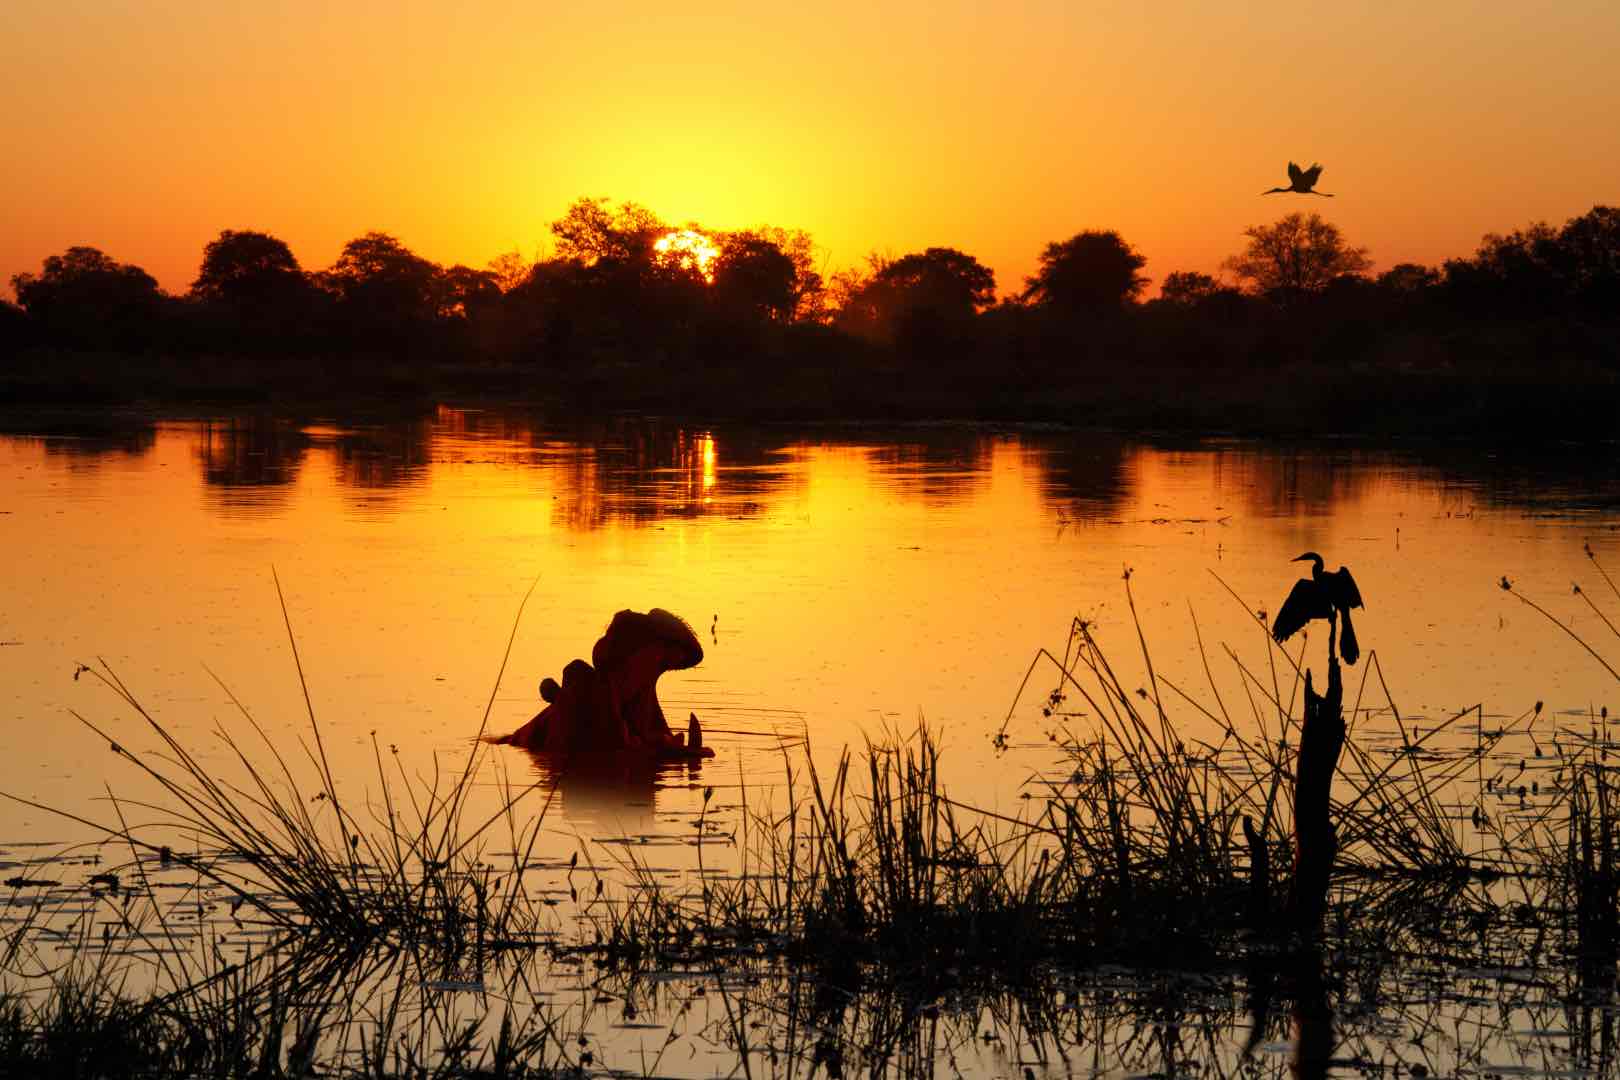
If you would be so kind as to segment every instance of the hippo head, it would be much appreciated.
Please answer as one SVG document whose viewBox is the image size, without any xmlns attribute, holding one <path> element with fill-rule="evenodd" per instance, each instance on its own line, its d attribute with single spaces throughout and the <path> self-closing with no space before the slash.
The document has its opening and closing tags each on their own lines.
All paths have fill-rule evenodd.
<svg viewBox="0 0 1620 1080">
<path fill-rule="evenodd" d="M 703 661 L 704 652 L 695 634 L 686 622 L 667 610 L 654 608 L 645 613 L 623 610 L 615 614 L 606 631 L 593 648 L 592 662 L 599 671 L 617 666 L 625 658 L 650 645 L 659 644 L 665 646 L 663 670 L 677 670 L 694 667 Z"/>
</svg>

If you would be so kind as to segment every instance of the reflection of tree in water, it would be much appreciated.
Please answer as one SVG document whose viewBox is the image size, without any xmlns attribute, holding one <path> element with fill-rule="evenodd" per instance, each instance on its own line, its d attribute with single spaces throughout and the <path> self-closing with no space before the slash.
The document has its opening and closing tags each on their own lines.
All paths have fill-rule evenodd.
<svg viewBox="0 0 1620 1080">
<path fill-rule="evenodd" d="M 351 429 L 339 434 L 335 443 L 335 460 L 339 482 L 347 489 L 370 492 L 385 491 L 425 482 L 431 458 L 432 422 L 426 418 L 396 421 Z"/>
<path fill-rule="evenodd" d="M 1318 514 L 1348 506 L 1362 499 L 1383 480 L 1383 472 L 1375 467 L 1378 458 L 1335 448 L 1318 446 L 1280 449 L 1241 447 L 1215 450 L 1209 461 L 1214 488 L 1225 497 L 1228 492 L 1243 499 L 1255 513 L 1267 516 L 1289 516 L 1301 513 Z"/>
<path fill-rule="evenodd" d="M 435 435 L 442 436 L 472 438 L 478 440 L 538 445 L 537 432 L 548 430 L 542 415 L 537 410 L 514 407 L 487 409 L 438 405 L 431 420 Z"/>
<path fill-rule="evenodd" d="M 1108 517 L 1116 514 L 1134 485 L 1129 462 L 1134 451 L 1121 437 L 1090 433 L 1040 440 L 1029 448 L 1039 467 L 1040 485 L 1043 498 L 1066 506 L 1072 516 L 1082 521 Z"/>
<path fill-rule="evenodd" d="M 1491 451 L 1476 444 L 1433 444 L 1395 451 L 1353 448 L 1340 445 L 1255 443 L 1167 445 L 1156 442 L 1151 452 L 1174 467 L 1208 471 L 1208 488 L 1229 506 L 1239 502 L 1257 516 L 1319 515 L 1348 507 L 1390 484 L 1451 489 L 1485 505 L 1550 513 L 1613 512 L 1620 507 L 1620 457 L 1575 446 Z M 1034 451 L 1046 471 L 1042 481 L 1047 497 L 1080 505 L 1079 517 L 1112 515 L 1133 484 L 1131 460 L 1136 451 L 1112 436 L 1094 435 L 1061 442 L 1040 442 Z"/>
<path fill-rule="evenodd" d="M 298 423 L 266 416 L 251 416 L 204 422 L 199 429 L 196 455 L 203 468 L 205 486 L 216 493 L 228 507 L 267 508 L 284 504 L 291 486 L 295 481 L 310 441 Z"/>
<path fill-rule="evenodd" d="M 989 482 L 989 464 L 999 439 L 983 433 L 959 429 L 941 429 L 918 437 L 912 433 L 894 433 L 874 450 L 869 459 L 883 477 L 884 484 L 906 497 L 919 500 L 929 507 L 938 508 L 963 501 Z"/>
<path fill-rule="evenodd" d="M 1080 520 L 1114 517 L 1133 493 L 1139 445 L 1106 433 L 991 435 L 966 429 L 886 430 L 829 441 L 824 433 L 782 432 L 767 440 L 755 431 L 719 429 L 705 447 L 706 430 L 641 420 L 560 427 L 532 411 L 505 409 L 478 411 L 440 408 L 435 431 L 506 445 L 516 464 L 541 467 L 557 482 L 557 518 L 569 528 L 590 529 L 617 522 L 645 524 L 662 518 L 757 513 L 764 497 L 791 481 L 793 448 L 824 443 L 874 447 L 869 459 L 896 492 L 938 506 L 968 497 L 987 483 L 992 456 L 1011 444 L 1038 477 L 1043 496 Z M 1620 505 L 1620 458 L 1573 446 L 1489 454 L 1476 445 L 1433 445 L 1396 453 L 1320 445 L 1155 443 L 1152 451 L 1189 468 L 1209 470 L 1212 488 L 1225 500 L 1242 500 L 1252 512 L 1270 516 L 1323 511 L 1361 499 L 1395 473 L 1407 475 L 1415 468 L 1437 484 L 1460 486 L 1489 504 L 1547 510 L 1608 510 Z"/>
<path fill-rule="evenodd" d="M 591 530 L 615 524 L 647 525 L 662 520 L 759 514 L 769 498 L 796 480 L 803 447 L 839 443 L 865 452 L 867 464 L 887 489 L 936 508 L 969 500 L 991 483 L 993 457 L 1029 443 L 965 427 L 864 431 L 845 440 L 828 440 L 822 432 L 762 432 L 746 428 L 718 431 L 646 419 L 626 419 L 591 425 L 555 426 L 536 414 L 510 410 L 470 411 L 440 409 L 435 431 L 469 440 L 505 442 L 514 462 L 544 470 L 555 498 L 553 513 L 559 525 L 572 530 Z M 1123 444 L 1109 436 L 1041 444 L 1031 451 L 1052 495 L 1105 512 L 1120 500 L 1127 486 Z"/>
<path fill-rule="evenodd" d="M 540 439 L 563 437 L 570 441 L 544 443 L 542 461 L 556 486 L 555 516 L 567 529 L 590 530 L 613 524 L 644 525 L 671 518 L 689 519 L 713 516 L 751 516 L 763 510 L 765 496 L 785 483 L 786 462 L 775 441 L 765 442 L 747 433 L 717 437 L 708 430 L 650 421 L 629 421 L 591 429 L 536 433 Z"/>
<path fill-rule="evenodd" d="M 1277 516 L 1339 510 L 1392 482 L 1419 487 L 1457 488 L 1486 504 L 1535 510 L 1612 510 L 1620 505 L 1620 464 L 1614 456 L 1577 448 L 1550 448 L 1499 454 L 1474 445 L 1434 445 L 1399 452 L 1356 450 L 1317 445 L 1270 449 L 1239 447 L 1216 451 L 1212 461 L 1216 489 L 1239 492 L 1256 512 Z"/>
<path fill-rule="evenodd" d="M 1598 512 L 1612 514 L 1620 510 L 1620 456 L 1588 446 L 1559 445 L 1517 449 L 1513 452 L 1485 452 L 1475 445 L 1438 444 L 1417 449 L 1402 465 L 1434 474 L 1437 484 L 1461 488 L 1485 505 L 1527 510 L 1538 513 Z"/>
<path fill-rule="evenodd" d="M 1239 497 L 1256 513 L 1269 516 L 1324 513 L 1348 507 L 1385 485 L 1456 487 L 1488 504 L 1519 508 L 1611 510 L 1620 505 L 1620 465 L 1613 456 L 1573 448 L 1494 453 L 1475 445 L 1432 445 L 1396 452 L 1306 444 L 1285 447 L 1245 445 L 1214 449 L 1208 460 L 1214 488 L 1225 497 Z"/>
<path fill-rule="evenodd" d="M 71 469 L 94 469 L 111 456 L 135 458 L 150 452 L 155 445 L 157 432 L 156 423 L 149 419 L 110 414 L 106 416 L 63 417 L 31 422 L 18 433 L 20 440 L 39 443 L 47 455 L 64 459 Z M 0 434 L 5 434 L 5 427 L 0 426 Z"/>
</svg>

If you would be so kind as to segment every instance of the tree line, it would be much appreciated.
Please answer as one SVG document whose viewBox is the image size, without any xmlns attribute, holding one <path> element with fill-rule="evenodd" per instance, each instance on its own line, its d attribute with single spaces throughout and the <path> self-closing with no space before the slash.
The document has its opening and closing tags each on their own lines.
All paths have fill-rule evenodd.
<svg viewBox="0 0 1620 1080">
<path fill-rule="evenodd" d="M 530 260 L 509 252 L 481 268 L 433 263 L 387 233 L 371 232 L 349 241 L 331 267 L 306 271 L 285 242 L 262 231 L 225 230 L 205 247 L 196 279 L 182 296 L 165 293 L 150 275 L 93 247 L 74 247 L 11 279 L 17 303 L 0 301 L 0 356 L 57 355 L 227 357 L 275 366 L 355 365 L 366 356 L 528 372 L 547 385 L 672 385 L 681 379 L 759 389 L 775 378 L 802 389 L 818 376 L 855 391 L 864 380 L 884 383 L 894 393 L 981 392 L 987 377 L 1027 398 L 1085 375 L 1130 364 L 1177 371 L 1272 371 L 1292 365 L 1442 370 L 1491 363 L 1548 341 L 1598 373 L 1616 370 L 1615 326 L 1620 320 L 1620 211 L 1601 205 L 1557 228 L 1544 223 L 1483 239 L 1475 252 L 1432 266 L 1403 263 L 1374 274 L 1370 255 L 1317 214 L 1294 213 L 1245 231 L 1243 249 L 1224 262 L 1221 277 L 1185 270 L 1165 274 L 1157 297 L 1146 301 L 1146 259 L 1113 230 L 1086 230 L 1044 247 L 1035 273 L 1011 291 L 999 291 L 995 273 L 963 250 L 937 246 L 895 257 L 873 254 L 862 267 L 826 273 L 806 232 L 770 227 L 728 231 L 672 226 L 637 204 L 580 198 L 551 226 L 552 254 Z"/>
</svg>

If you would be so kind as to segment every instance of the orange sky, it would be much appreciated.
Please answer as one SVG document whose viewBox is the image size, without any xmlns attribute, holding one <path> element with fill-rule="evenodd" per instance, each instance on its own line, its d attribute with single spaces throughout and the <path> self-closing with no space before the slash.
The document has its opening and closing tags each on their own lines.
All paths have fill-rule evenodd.
<svg viewBox="0 0 1620 1080">
<path fill-rule="evenodd" d="M 994 268 L 1002 291 L 1017 289 L 1045 244 L 1085 228 L 1115 228 L 1145 255 L 1155 283 L 1177 268 L 1210 271 L 1241 246 L 1243 229 L 1300 208 L 1324 213 L 1381 267 L 1472 252 L 1481 235 L 1620 202 L 1620 6 L 1609 0 L 1569 0 L 1551 5 L 1457 2 L 1341 4 L 1024 3 L 1003 11 L 962 3 L 743 4 L 672 13 L 668 4 L 302 2 L 250 5 L 121 0 L 23 0 L 7 7 L 0 47 L 6 114 L 0 181 L 0 279 L 75 244 L 93 244 L 182 291 L 194 277 L 203 245 L 224 228 L 267 230 L 287 241 L 306 269 L 328 266 L 347 239 L 380 228 L 432 260 L 480 265 L 506 249 L 534 253 L 573 198 L 590 194 L 643 203 L 668 220 L 722 228 L 771 224 L 810 230 L 834 269 L 877 249 L 898 255 L 932 245 L 958 246 Z M 1287 160 L 1323 162 L 1326 200 L 1256 194 L 1282 181 Z"/>
</svg>

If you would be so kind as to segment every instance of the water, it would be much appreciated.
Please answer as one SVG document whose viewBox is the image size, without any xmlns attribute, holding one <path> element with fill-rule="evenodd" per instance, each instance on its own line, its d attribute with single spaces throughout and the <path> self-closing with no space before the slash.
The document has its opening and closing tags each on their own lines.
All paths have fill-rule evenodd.
<svg viewBox="0 0 1620 1080">
<path fill-rule="evenodd" d="M 537 682 L 588 651 L 614 610 L 663 606 L 686 617 L 708 650 L 701 667 L 663 677 L 660 695 L 674 723 L 697 711 L 719 754 L 699 770 L 565 788 L 555 812 L 587 834 L 655 831 L 659 813 L 690 812 L 702 786 L 770 785 L 781 773 L 781 746 L 805 736 L 822 757 L 925 720 L 940 734 L 955 794 L 988 809 L 1013 807 L 1040 754 L 995 755 L 991 744 L 1038 649 L 1062 652 L 1071 618 L 1089 619 L 1125 678 L 1147 682 L 1123 578 L 1126 569 L 1157 676 L 1209 703 L 1206 656 L 1224 693 L 1242 693 L 1227 645 L 1253 667 L 1266 666 L 1264 640 L 1250 609 L 1276 610 L 1311 549 L 1353 569 L 1367 603 L 1356 628 L 1375 661 L 1348 671 L 1352 695 L 1369 673 L 1418 724 L 1480 703 L 1488 714 L 1517 715 L 1537 700 L 1569 716 L 1617 704 L 1614 678 L 1560 630 L 1496 586 L 1503 574 L 1612 659 L 1620 644 L 1570 589 L 1579 580 L 1597 601 L 1614 600 L 1582 547 L 1620 571 L 1620 475 L 1611 456 L 1578 451 L 1518 457 L 1469 448 L 1163 442 L 1037 430 L 699 427 L 648 421 L 559 426 L 530 411 L 441 409 L 424 417 L 374 422 L 295 421 L 263 417 L 12 417 L 0 444 L 0 545 L 11 567 L 0 605 L 0 790 L 83 813 L 131 771 L 71 715 L 74 710 L 135 740 L 134 720 L 76 666 L 102 659 L 181 740 L 223 755 L 212 729 L 242 726 L 222 682 L 293 758 L 311 729 L 273 578 L 276 574 L 334 774 L 362 785 L 375 774 L 373 738 L 414 773 L 463 762 L 491 694 L 488 731 L 511 731 L 538 709 Z M 1014 746 L 1040 747 L 1052 727 L 1031 691 L 1006 728 Z M 66 827 L 33 809 L 0 807 L 0 837 L 36 838 Z M 493 762 L 521 779 L 543 774 L 543 765 L 507 749 Z"/>
<path fill-rule="evenodd" d="M 8 418 L 0 442 L 0 548 L 8 560 L 0 627 L 0 859 L 6 874 L 62 882 L 13 892 L 49 898 L 58 926 L 84 916 L 102 933 L 108 899 L 89 893 L 90 878 L 131 854 L 92 840 L 91 822 L 155 815 L 128 802 L 154 793 L 75 713 L 156 766 L 156 738 L 82 663 L 111 671 L 209 769 L 240 779 L 225 731 L 266 771 L 278 752 L 308 794 L 320 753 L 353 805 L 376 805 L 384 773 L 396 795 L 464 769 L 488 706 L 487 731 L 511 731 L 537 709 L 536 683 L 589 650 L 614 610 L 663 606 L 688 618 L 707 650 L 701 667 L 664 676 L 660 695 L 673 722 L 698 712 L 718 755 L 701 766 L 560 779 L 523 751 L 501 747 L 476 760 L 478 808 L 496 806 L 504 782 L 556 790 L 537 851 L 536 893 L 568 904 L 573 888 L 638 867 L 678 889 L 696 865 L 695 825 L 711 872 L 749 809 L 770 805 L 806 740 L 823 768 L 845 747 L 909 733 L 921 718 L 939 735 L 948 790 L 970 805 L 1017 815 L 1035 777 L 1060 763 L 1049 736 L 1095 723 L 1072 698 L 1051 717 L 1041 707 L 1056 678 L 1038 650 L 1063 654 L 1072 618 L 1087 619 L 1126 686 L 1158 686 L 1190 743 L 1214 730 L 1179 694 L 1258 727 L 1268 686 L 1295 694 L 1286 660 L 1271 656 L 1253 611 L 1274 612 L 1312 549 L 1352 568 L 1368 605 L 1356 618 L 1366 660 L 1347 671 L 1347 703 L 1398 704 L 1402 724 L 1420 729 L 1476 704 L 1488 729 L 1544 703 L 1550 728 L 1579 733 L 1616 700 L 1620 682 L 1563 630 L 1498 587 L 1502 575 L 1615 665 L 1620 640 L 1570 588 L 1576 581 L 1611 619 L 1620 605 L 1597 569 L 1620 570 L 1620 474 L 1611 455 L 1572 449 L 1528 456 L 1454 447 L 1172 442 L 1032 429 L 707 427 L 644 420 L 560 425 L 530 411 L 445 409 L 406 420 L 74 415 Z M 1349 1058 L 1574 1076 L 1592 1059 L 1580 1017 L 1560 1012 L 1565 968 L 1538 968 L 1535 950 L 1466 978 L 1414 964 L 1384 974 L 1377 1001 L 1340 1018 Z M 1071 1062 L 1041 1058 L 1069 1038 L 1076 1065 L 1103 1074 L 1175 1069 L 1181 1026 L 1210 1025 L 1209 1064 L 1230 1072 L 1245 1033 L 1234 989 L 1222 981 L 1172 991 L 1190 1013 L 1153 1020 L 1160 1005 L 1129 1006 L 1136 976 L 1100 971 L 1065 989 L 1052 1045 L 967 998 L 939 1002 L 951 1034 L 914 1052 L 977 1072 L 1067 1074 Z M 559 1029 L 619 1067 L 695 1076 L 736 1068 L 731 1007 L 772 1010 L 782 988 L 682 981 L 624 986 L 563 972 L 534 997 L 570 1009 Z M 205 936 L 232 958 L 263 951 L 266 930 L 232 923 L 228 894 L 148 853 L 142 861 L 175 921 L 161 948 L 180 952 Z M 484 1022 L 489 1003 L 457 979 L 412 987 Z M 1378 754 L 1401 748 L 1391 713 L 1366 713 L 1353 735 Z M 1435 1021 L 1491 1034 L 1424 1045 L 1402 1026 Z M 1258 1049 L 1263 1072 L 1281 1072 L 1289 1044 L 1279 1028 Z M 1535 741 L 1519 736 L 1489 767 L 1510 770 Z M 1112 1018 L 1088 1030 L 1081 1019 L 1111 999 Z M 1316 633 L 1303 658 L 1321 672 L 1325 643 Z M 0 921 L 32 918 L 16 901 Z"/>
</svg>

